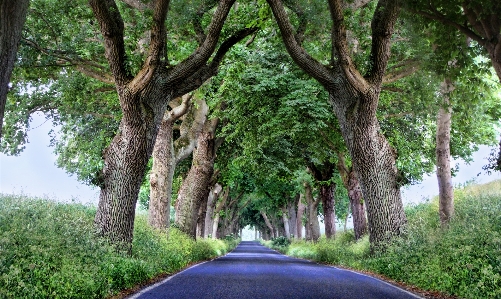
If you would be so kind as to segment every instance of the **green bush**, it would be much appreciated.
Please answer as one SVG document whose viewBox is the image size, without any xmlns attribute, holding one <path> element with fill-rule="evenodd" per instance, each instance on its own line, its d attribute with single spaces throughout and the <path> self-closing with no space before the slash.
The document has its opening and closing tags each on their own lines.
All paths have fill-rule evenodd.
<svg viewBox="0 0 501 299">
<path fill-rule="evenodd" d="M 136 216 L 132 256 L 126 256 L 119 254 L 103 240 L 95 237 L 93 220 L 96 211 L 95 207 L 76 204 L 57 203 L 46 199 L 31 199 L 24 196 L 0 195 L 0 298 L 104 298 L 125 289 L 146 281 L 160 274 L 176 272 L 194 262 L 213 258 L 227 252 L 237 245 L 238 240 L 227 241 L 213 240 L 195 241 L 175 228 L 165 231 L 154 230 L 147 225 L 145 212 Z"/>
<path fill-rule="evenodd" d="M 272 245 L 274 246 L 281 247 L 285 247 L 289 245 L 291 243 L 289 239 L 283 236 L 278 236 L 280 237 L 274 238 L 272 240 Z"/>
</svg>

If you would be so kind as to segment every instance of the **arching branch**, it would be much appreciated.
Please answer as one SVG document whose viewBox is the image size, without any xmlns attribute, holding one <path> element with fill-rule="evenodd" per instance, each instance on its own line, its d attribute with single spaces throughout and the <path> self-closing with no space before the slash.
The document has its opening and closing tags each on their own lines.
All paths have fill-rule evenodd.
<svg viewBox="0 0 501 299">
<path fill-rule="evenodd" d="M 301 46 L 296 37 L 296 33 L 289 19 L 282 3 L 280 0 L 267 0 L 267 1 L 271 8 L 281 32 L 284 43 L 288 52 L 295 62 L 307 73 L 319 81 L 322 85 L 327 86 L 331 85 L 334 80 L 328 69 L 323 65 L 307 53 Z"/>
<path fill-rule="evenodd" d="M 174 84 L 185 79 L 203 66 L 213 53 L 218 41 L 221 30 L 231 7 L 236 0 L 221 0 L 218 5 L 207 31 L 207 35 L 202 45 L 191 55 L 172 69 L 169 72 L 167 81 Z"/>
</svg>

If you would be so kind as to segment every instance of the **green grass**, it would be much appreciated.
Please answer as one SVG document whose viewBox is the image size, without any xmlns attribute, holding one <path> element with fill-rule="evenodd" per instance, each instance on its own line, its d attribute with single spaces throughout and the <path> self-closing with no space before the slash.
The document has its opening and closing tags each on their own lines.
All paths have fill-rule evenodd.
<svg viewBox="0 0 501 299">
<path fill-rule="evenodd" d="M 93 219 L 96 211 L 94 207 L 77 204 L 63 204 L 44 199 L 34 199 L 16 195 L 0 195 L 0 298 L 105 298 L 162 274 L 176 272 L 194 262 L 210 259 L 223 254 L 235 247 L 238 241 L 204 240 L 196 242 L 176 229 L 171 229 L 168 233 L 151 229 L 147 224 L 145 214 L 137 214 L 131 256 L 120 255 L 103 241 L 94 235 Z"/>
<path fill-rule="evenodd" d="M 438 200 L 406 208 L 409 222 L 407 234 L 388 245 L 386 252 L 370 254 L 368 238 L 355 242 L 351 232 L 338 234 L 336 240 L 327 240 L 323 238 L 315 244 L 303 241 L 295 241 L 285 250 L 289 255 L 352 268 L 371 271 L 404 283 L 417 286 L 423 289 L 437 291 L 465 298 L 501 298 L 501 180 L 487 184 L 469 186 L 455 191 L 455 204 L 456 214 L 448 230 L 441 229 L 438 217 Z"/>
</svg>

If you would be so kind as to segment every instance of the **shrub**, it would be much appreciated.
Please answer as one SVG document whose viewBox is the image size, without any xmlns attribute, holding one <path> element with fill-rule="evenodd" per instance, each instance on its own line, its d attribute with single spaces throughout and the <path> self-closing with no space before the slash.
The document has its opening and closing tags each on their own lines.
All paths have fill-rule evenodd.
<svg viewBox="0 0 501 299">
<path fill-rule="evenodd" d="M 375 272 L 399 281 L 425 289 L 443 292 L 464 298 L 501 298 L 501 225 L 501 180 L 484 185 L 473 185 L 455 191 L 455 216 L 447 229 L 441 229 L 438 214 L 438 199 L 429 202 L 406 208 L 408 219 L 407 231 L 405 235 L 392 241 L 383 252 L 376 252 L 370 256 L 369 244 L 367 236 L 357 242 L 353 240 L 352 234 L 338 234 L 334 240 L 321 239 L 316 243 L 295 240 L 289 247 L 287 253 L 293 256 Z"/>
<path fill-rule="evenodd" d="M 285 247 L 289 245 L 290 245 L 291 241 L 287 238 L 283 236 L 278 236 L 280 237 L 274 238 L 272 240 L 272 245 L 274 246 L 281 247 Z"/>
<path fill-rule="evenodd" d="M 236 246 L 238 239 L 230 241 L 212 240 L 195 241 L 177 229 L 163 230 L 156 230 L 148 226 L 145 213 L 139 213 L 136 217 L 132 250 L 132 256 L 120 255 L 103 240 L 94 236 L 94 225 L 95 207 L 76 204 L 57 203 L 46 199 L 31 199 L 24 196 L 0 195 L 0 298 L 103 298 L 148 280 L 156 275 L 176 272 L 191 263 L 221 255 Z"/>
</svg>

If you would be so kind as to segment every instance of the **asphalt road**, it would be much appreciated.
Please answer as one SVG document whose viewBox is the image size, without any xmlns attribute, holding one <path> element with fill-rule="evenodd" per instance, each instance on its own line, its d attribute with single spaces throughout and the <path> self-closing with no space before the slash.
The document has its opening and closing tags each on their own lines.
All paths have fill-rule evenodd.
<svg viewBox="0 0 501 299">
<path fill-rule="evenodd" d="M 132 299 L 187 298 L 191 299 L 206 298 L 222 299 L 227 298 L 245 299 L 268 298 L 275 299 L 310 298 L 319 299 L 324 298 L 335 299 L 390 299 L 394 298 L 405 299 L 411 299 L 422 298 L 377 279 L 350 271 L 322 265 L 304 260 L 287 257 L 263 246 L 256 242 L 241 242 L 234 251 L 223 257 L 191 267 L 161 282 L 144 289 L 128 298 Z"/>
</svg>

